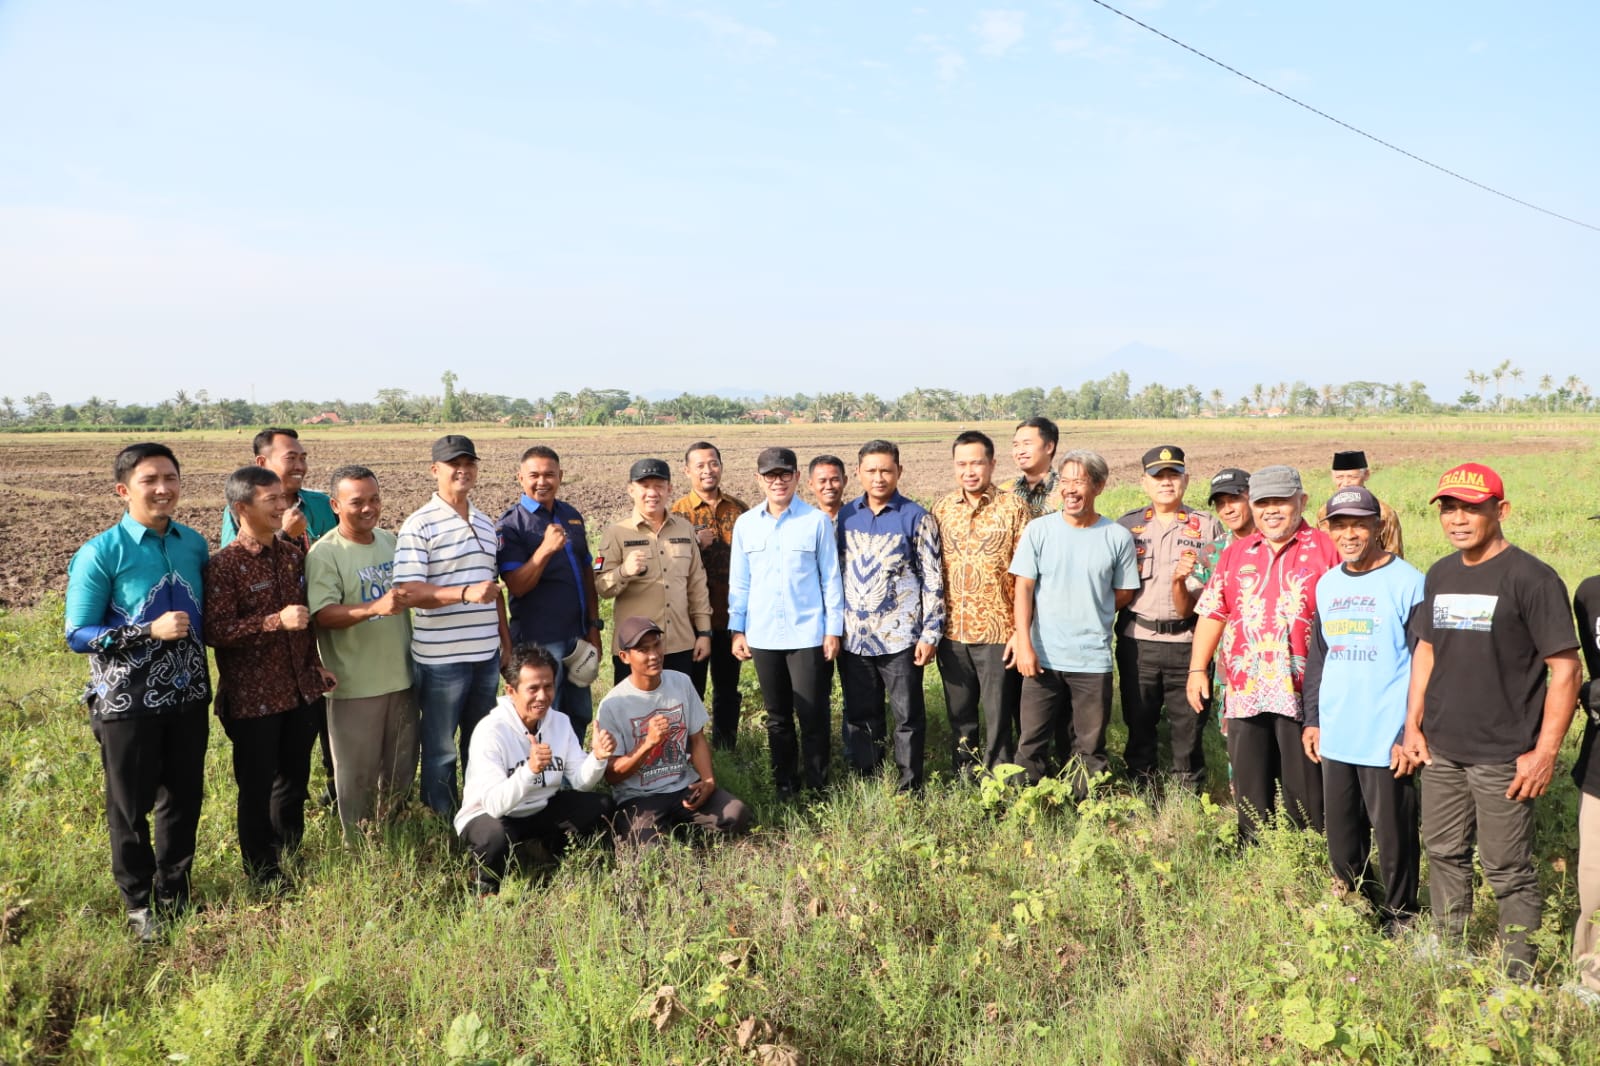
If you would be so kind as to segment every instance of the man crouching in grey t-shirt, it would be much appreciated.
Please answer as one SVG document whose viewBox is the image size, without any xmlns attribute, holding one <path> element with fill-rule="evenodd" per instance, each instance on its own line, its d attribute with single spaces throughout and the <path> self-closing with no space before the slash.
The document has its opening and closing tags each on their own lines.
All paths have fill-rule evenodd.
<svg viewBox="0 0 1600 1066">
<path fill-rule="evenodd" d="M 618 850 L 653 845 L 661 836 L 690 825 L 721 834 L 740 836 L 749 830 L 750 814 L 744 802 L 715 785 L 710 747 L 704 734 L 708 713 L 686 674 L 663 669 L 662 629 L 647 617 L 631 616 L 621 621 L 617 629 L 618 653 L 631 672 L 602 699 L 596 717 L 597 725 L 615 738 L 618 752 L 608 763 L 605 775 L 616 801 L 615 832 Z"/>
</svg>

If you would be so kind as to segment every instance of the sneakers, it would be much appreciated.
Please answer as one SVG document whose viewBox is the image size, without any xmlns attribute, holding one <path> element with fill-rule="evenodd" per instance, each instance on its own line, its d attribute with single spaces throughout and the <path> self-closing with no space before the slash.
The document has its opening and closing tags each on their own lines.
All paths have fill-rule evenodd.
<svg viewBox="0 0 1600 1066">
<path fill-rule="evenodd" d="M 127 923 L 138 942 L 142 944 L 155 943 L 161 938 L 162 924 L 149 906 L 129 909 L 126 916 Z"/>
</svg>

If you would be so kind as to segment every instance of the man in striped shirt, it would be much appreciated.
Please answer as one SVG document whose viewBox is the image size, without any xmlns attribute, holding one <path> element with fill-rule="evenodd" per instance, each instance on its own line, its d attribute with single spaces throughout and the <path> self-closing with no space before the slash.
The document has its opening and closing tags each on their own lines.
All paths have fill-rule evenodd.
<svg viewBox="0 0 1600 1066">
<path fill-rule="evenodd" d="M 438 489 L 430 500 L 406 519 L 397 537 L 392 583 L 413 607 L 412 656 L 415 668 L 415 690 L 421 713 L 421 793 L 426 805 L 449 820 L 458 808 L 456 732 L 464 768 L 474 725 L 495 705 L 504 625 L 502 601 L 496 579 L 497 536 L 493 520 L 470 503 L 469 496 L 478 478 L 479 462 L 471 439 L 452 433 L 433 443 L 431 468 Z"/>
</svg>

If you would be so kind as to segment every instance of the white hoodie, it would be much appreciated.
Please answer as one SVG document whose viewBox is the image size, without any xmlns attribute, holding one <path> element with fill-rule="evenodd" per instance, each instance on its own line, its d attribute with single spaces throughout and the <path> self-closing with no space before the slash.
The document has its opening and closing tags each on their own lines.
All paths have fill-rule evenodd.
<svg viewBox="0 0 1600 1066">
<path fill-rule="evenodd" d="M 526 817 L 542 810 L 564 782 L 575 791 L 592 791 L 604 778 L 605 762 L 584 751 L 566 715 L 554 709 L 548 710 L 537 732 L 542 742 L 551 748 L 552 763 L 536 775 L 527 768 L 530 743 L 529 733 L 507 695 L 502 695 L 494 708 L 475 727 L 469 749 L 462 804 L 453 822 L 458 835 L 481 813 L 498 819 L 509 816 Z"/>
</svg>

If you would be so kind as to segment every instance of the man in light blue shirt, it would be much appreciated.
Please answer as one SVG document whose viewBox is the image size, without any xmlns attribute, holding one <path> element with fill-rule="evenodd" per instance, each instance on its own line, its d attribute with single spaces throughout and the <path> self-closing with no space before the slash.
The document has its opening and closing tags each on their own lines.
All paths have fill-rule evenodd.
<svg viewBox="0 0 1600 1066">
<path fill-rule="evenodd" d="M 789 448 L 767 447 L 758 455 L 757 468 L 766 497 L 766 505 L 746 512 L 735 521 L 731 547 L 729 587 L 729 625 L 734 656 L 742 660 L 753 659 L 767 712 L 768 747 L 779 798 L 792 798 L 801 786 L 814 791 L 826 786 L 830 756 L 830 664 L 838 655 L 843 627 L 843 595 L 835 531 L 827 515 L 797 498 L 797 458 Z M 802 753 L 799 768 L 794 719 L 798 718 Z"/>
<path fill-rule="evenodd" d="M 1069 770 L 1075 795 L 1082 800 L 1095 777 L 1107 769 L 1106 732 L 1112 701 L 1112 627 L 1116 613 L 1131 603 L 1141 585 L 1133 536 L 1127 528 L 1098 514 L 1094 505 L 1110 475 L 1104 458 L 1091 451 L 1072 451 L 1062 458 L 1057 475 L 1062 509 L 1030 521 L 1016 550 L 1010 570 L 1016 578 L 1014 664 L 1024 678 L 1021 699 L 1021 731 L 1015 756 L 1033 784 L 1051 772 L 1047 756 L 1057 717 L 1071 716 L 1071 750 L 1055 753 L 1061 768 Z"/>
<path fill-rule="evenodd" d="M 1415 638 L 1409 631 L 1412 616 L 1424 601 L 1424 574 L 1382 546 L 1382 507 L 1370 491 L 1360 485 L 1338 489 L 1328 502 L 1325 519 L 1343 565 L 1322 575 L 1314 589 L 1315 607 L 1304 685 L 1302 743 L 1308 759 L 1321 765 L 1327 844 L 1334 875 L 1352 890 L 1359 889 L 1372 905 L 1389 936 L 1404 931 L 1417 917 L 1420 849 L 1418 792 L 1403 738 Z M 1379 853 L 1376 872 L 1368 864 L 1374 835 Z"/>
</svg>

